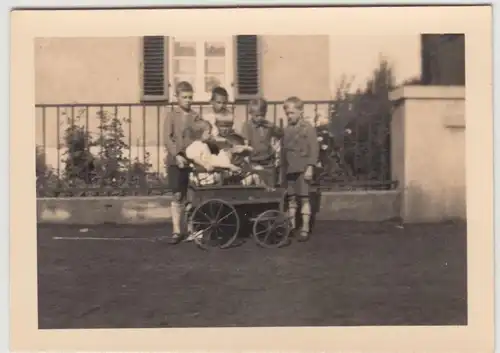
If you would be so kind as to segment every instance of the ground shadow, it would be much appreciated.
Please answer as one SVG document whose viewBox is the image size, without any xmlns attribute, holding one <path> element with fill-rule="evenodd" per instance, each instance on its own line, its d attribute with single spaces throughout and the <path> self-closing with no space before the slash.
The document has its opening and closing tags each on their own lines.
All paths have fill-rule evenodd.
<svg viewBox="0 0 500 353">
<path fill-rule="evenodd" d="M 311 233 L 313 232 L 316 224 L 317 218 L 317 214 L 319 213 L 321 204 L 321 191 L 318 187 L 316 190 L 312 191 L 309 195 L 310 202 L 311 206 L 311 212 L 310 227 Z M 296 216 L 296 224 L 299 230 L 302 225 L 302 218 L 300 210 L 301 210 L 301 205 L 299 204 L 297 209 Z"/>
</svg>

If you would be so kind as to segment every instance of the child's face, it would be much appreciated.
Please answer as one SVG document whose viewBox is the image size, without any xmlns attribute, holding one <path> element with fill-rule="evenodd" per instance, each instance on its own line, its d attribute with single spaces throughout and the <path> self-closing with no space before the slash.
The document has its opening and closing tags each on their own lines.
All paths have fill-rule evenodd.
<svg viewBox="0 0 500 353">
<path fill-rule="evenodd" d="M 218 95 L 215 95 L 215 96 L 211 102 L 213 109 L 215 113 L 219 113 L 225 110 L 226 110 L 228 99 L 227 101 L 227 97 Z"/>
<path fill-rule="evenodd" d="M 210 129 L 205 129 L 203 132 L 202 137 L 201 135 L 201 140 L 204 141 L 208 141 L 211 137 L 211 133 Z"/>
<path fill-rule="evenodd" d="M 219 135 L 223 137 L 227 137 L 231 131 L 231 128 L 226 127 L 223 127 L 219 128 Z"/>
<path fill-rule="evenodd" d="M 250 115 L 252 120 L 257 122 L 263 120 L 265 120 L 265 118 L 261 113 L 258 108 L 259 107 L 252 106 L 251 105 L 249 109 L 249 113 Z"/>
<path fill-rule="evenodd" d="M 297 108 L 294 103 L 286 103 L 284 107 L 284 110 L 287 117 L 289 123 L 291 124 L 295 124 L 301 119 L 302 115 L 302 110 Z"/>
<path fill-rule="evenodd" d="M 183 109 L 184 110 L 190 110 L 193 100 L 193 92 L 185 91 L 181 91 L 176 94 L 176 96 L 179 107 Z"/>
</svg>

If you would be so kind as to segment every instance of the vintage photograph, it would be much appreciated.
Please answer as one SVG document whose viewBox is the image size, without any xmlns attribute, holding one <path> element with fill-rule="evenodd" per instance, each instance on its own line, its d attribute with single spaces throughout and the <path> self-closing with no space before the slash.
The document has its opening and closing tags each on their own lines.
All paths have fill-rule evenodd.
<svg viewBox="0 0 500 353">
<path fill-rule="evenodd" d="M 463 33 L 422 33 L 415 35 L 301 35 L 286 35 L 168 36 L 104 37 L 39 37 L 34 40 L 35 68 L 38 318 L 38 329 L 309 326 L 467 325 L 467 254 L 465 162 L 465 37 Z"/>
<path fill-rule="evenodd" d="M 11 13 L 10 136 L 10 349 L 17 351 L 185 351 L 444 352 L 492 352 L 494 345 L 493 126 L 492 25 L 491 6 L 262 7 L 82 10 L 18 10 Z"/>
</svg>

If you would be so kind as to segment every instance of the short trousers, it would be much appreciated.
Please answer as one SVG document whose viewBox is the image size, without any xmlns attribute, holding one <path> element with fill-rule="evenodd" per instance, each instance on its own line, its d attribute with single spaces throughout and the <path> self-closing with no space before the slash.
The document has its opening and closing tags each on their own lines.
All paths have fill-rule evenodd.
<svg viewBox="0 0 500 353">
<path fill-rule="evenodd" d="M 183 198 L 186 196 L 189 183 L 190 168 L 182 168 L 182 169 L 175 165 L 169 165 L 167 170 L 169 187 L 173 193 L 181 193 Z"/>
<path fill-rule="evenodd" d="M 267 185 L 272 187 L 275 186 L 278 180 L 278 175 L 277 170 L 275 166 L 271 165 L 272 166 L 263 166 L 263 170 L 262 171 L 258 171 L 257 173 L 264 182 Z"/>
<path fill-rule="evenodd" d="M 298 173 L 291 173 L 286 175 L 287 185 L 287 191 L 289 196 L 308 197 L 311 191 L 311 186 L 309 182 L 304 179 L 304 175 L 303 171 Z"/>
</svg>

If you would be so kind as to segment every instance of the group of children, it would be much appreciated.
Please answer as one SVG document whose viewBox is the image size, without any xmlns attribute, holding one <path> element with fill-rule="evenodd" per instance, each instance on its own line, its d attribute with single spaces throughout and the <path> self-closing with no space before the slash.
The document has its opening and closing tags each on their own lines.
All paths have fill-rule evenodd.
<svg viewBox="0 0 500 353">
<path fill-rule="evenodd" d="M 295 220 L 298 207 L 301 206 L 302 225 L 298 233 L 298 239 L 304 241 L 309 238 L 310 228 L 311 207 L 309 198 L 310 188 L 319 151 L 315 128 L 303 117 L 303 103 L 298 97 L 291 97 L 286 100 L 283 107 L 288 121 L 286 128 L 282 129 L 266 120 L 267 110 L 267 102 L 262 98 L 251 100 L 248 105 L 249 118 L 244 124 L 240 135 L 235 133 L 233 127 L 233 114 L 227 110 L 228 94 L 224 87 L 213 88 L 211 100 L 212 111 L 201 116 L 191 109 L 193 101 L 193 87 L 187 82 L 180 82 L 176 87 L 177 104 L 172 111 L 167 112 L 164 122 L 164 136 L 167 153 L 167 172 L 170 186 L 174 196 L 171 206 L 173 229 L 170 243 L 177 244 L 187 235 L 181 226 L 185 223 L 187 190 L 190 182 L 194 182 L 200 185 L 210 185 L 221 181 L 221 170 L 240 176 L 240 182 L 245 185 L 253 184 L 274 185 L 277 151 L 272 143 L 273 139 L 282 139 L 284 161 L 280 163 L 285 169 L 287 183 L 288 209 L 292 230 L 296 228 Z"/>
</svg>

